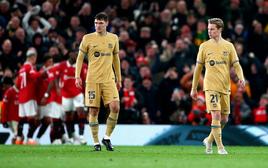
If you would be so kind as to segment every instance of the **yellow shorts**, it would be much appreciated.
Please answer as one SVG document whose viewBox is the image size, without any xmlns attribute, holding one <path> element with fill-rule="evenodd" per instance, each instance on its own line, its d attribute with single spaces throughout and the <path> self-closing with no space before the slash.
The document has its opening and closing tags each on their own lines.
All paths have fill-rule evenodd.
<svg viewBox="0 0 268 168">
<path fill-rule="evenodd" d="M 119 101 L 119 95 L 118 91 L 116 87 L 116 83 L 113 81 L 109 82 L 103 83 L 86 83 L 85 96 L 85 105 L 89 107 L 100 107 L 101 98 L 103 99 L 104 105 L 106 105 L 113 101 Z"/>
<path fill-rule="evenodd" d="M 222 114 L 230 114 L 230 95 L 228 94 L 224 94 L 216 91 L 212 91 L 208 90 L 206 92 L 205 90 L 206 104 L 206 105 L 208 113 L 210 113 L 210 111 L 221 111 Z"/>
</svg>

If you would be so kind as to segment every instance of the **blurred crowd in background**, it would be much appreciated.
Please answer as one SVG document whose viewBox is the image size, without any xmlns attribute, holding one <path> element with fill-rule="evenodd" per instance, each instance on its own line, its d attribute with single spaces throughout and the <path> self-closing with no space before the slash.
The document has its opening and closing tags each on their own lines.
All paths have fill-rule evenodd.
<svg viewBox="0 0 268 168">
<path fill-rule="evenodd" d="M 0 83 L 1 87 L 0 96 L 1 100 L 6 89 L 11 86 L 16 75 L 26 59 L 26 52 L 30 47 L 34 47 L 38 53 L 36 68 L 41 69 L 45 56 L 51 56 L 56 63 L 68 59 L 70 52 L 78 48 L 83 36 L 88 33 L 94 32 L 94 17 L 98 12 L 105 11 L 109 17 L 109 31 L 119 35 L 121 65 L 123 84 L 120 94 L 121 107 L 119 123 L 124 124 L 175 124 L 210 125 L 210 115 L 206 114 L 205 99 L 202 90 L 202 78 L 198 87 L 200 91 L 197 101 L 192 101 L 189 95 L 191 87 L 192 76 L 199 45 L 208 39 L 207 28 L 207 18 L 218 17 L 224 20 L 225 26 L 223 37 L 233 43 L 237 52 L 247 81 L 245 90 L 239 89 L 236 84 L 237 80 L 235 73 L 231 72 L 231 113 L 230 124 L 268 124 L 268 118 L 268 6 L 268 0 L 223 0 L 219 1 L 209 0 L 107 0 L 0 0 Z M 105 116 L 104 112 L 100 113 Z"/>
</svg>

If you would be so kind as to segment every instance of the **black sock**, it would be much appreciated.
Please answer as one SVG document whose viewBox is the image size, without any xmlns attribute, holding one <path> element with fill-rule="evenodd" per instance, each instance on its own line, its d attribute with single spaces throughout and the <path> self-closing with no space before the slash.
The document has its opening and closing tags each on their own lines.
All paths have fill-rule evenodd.
<svg viewBox="0 0 268 168">
<path fill-rule="evenodd" d="M 66 125 L 67 131 L 69 138 L 72 138 L 73 137 L 74 129 L 74 123 L 71 121 L 66 121 Z"/>
<path fill-rule="evenodd" d="M 45 121 L 43 118 L 42 123 L 37 135 L 37 138 L 41 138 L 42 136 L 45 132 L 49 125 L 48 121 L 47 123 L 46 120 Z"/>
<path fill-rule="evenodd" d="M 36 129 L 37 129 L 37 125 L 35 119 L 30 119 L 28 123 L 29 123 L 29 127 L 28 136 L 27 134 L 28 139 L 31 138 L 33 138 L 33 135 Z"/>
<path fill-rule="evenodd" d="M 23 137 L 23 126 L 25 121 L 23 120 L 25 119 L 20 119 L 19 123 L 18 124 L 18 132 L 17 136 L 22 137 Z"/>
<path fill-rule="evenodd" d="M 79 120 L 79 135 L 82 135 L 80 136 L 84 135 L 84 133 L 85 123 L 86 119 L 82 118 L 80 119 Z"/>
</svg>

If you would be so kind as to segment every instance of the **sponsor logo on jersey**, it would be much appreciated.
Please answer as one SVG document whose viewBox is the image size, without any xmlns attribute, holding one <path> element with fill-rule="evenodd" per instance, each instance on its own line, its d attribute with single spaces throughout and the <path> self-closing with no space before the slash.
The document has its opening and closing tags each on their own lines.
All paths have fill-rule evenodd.
<svg viewBox="0 0 268 168">
<path fill-rule="evenodd" d="M 94 56 L 97 57 L 101 56 L 100 55 L 100 52 L 96 51 L 95 53 L 94 51 Z"/>
<path fill-rule="evenodd" d="M 210 66 L 214 66 L 215 65 L 215 61 L 214 60 L 210 60 L 209 62 Z"/>
<path fill-rule="evenodd" d="M 96 57 L 103 56 L 111 56 L 111 53 L 101 53 L 97 51 L 95 52 L 94 53 L 95 58 Z"/>
<path fill-rule="evenodd" d="M 210 60 L 209 62 L 210 66 L 214 66 L 216 63 L 216 65 L 227 64 L 227 62 L 223 60 L 224 61 L 220 61 Z"/>
<path fill-rule="evenodd" d="M 101 53 L 101 56 L 111 56 L 111 53 Z"/>
</svg>

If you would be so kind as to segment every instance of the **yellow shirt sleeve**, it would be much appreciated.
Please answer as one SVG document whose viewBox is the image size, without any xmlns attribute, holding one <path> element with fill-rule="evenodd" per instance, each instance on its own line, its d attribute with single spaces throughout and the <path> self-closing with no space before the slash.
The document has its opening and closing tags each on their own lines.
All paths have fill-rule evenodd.
<svg viewBox="0 0 268 168">
<path fill-rule="evenodd" d="M 88 49 L 84 43 L 85 43 L 85 36 L 84 36 L 80 44 L 78 55 L 76 60 L 75 73 L 75 78 L 80 78 L 80 75 L 81 71 L 84 58 L 84 55 L 87 53 Z"/>
<path fill-rule="evenodd" d="M 84 53 L 81 51 L 79 51 L 76 61 L 76 64 L 75 68 L 76 66 L 75 71 L 75 78 L 80 78 L 80 75 L 81 71 L 84 58 Z"/>
<path fill-rule="evenodd" d="M 242 68 L 239 63 L 240 62 L 235 62 L 233 65 L 235 71 L 240 81 L 241 80 L 245 80 L 244 77 Z"/>
<path fill-rule="evenodd" d="M 245 80 L 244 78 L 243 71 L 240 65 L 238 57 L 235 49 L 233 45 L 232 44 L 230 55 L 231 53 L 231 64 L 234 68 L 237 75 L 240 81 L 241 80 Z"/>
<path fill-rule="evenodd" d="M 113 61 L 113 65 L 115 72 L 116 77 L 118 82 L 121 82 L 122 81 L 121 76 L 120 60 L 119 57 L 119 41 L 117 36 L 116 38 L 116 42 L 113 53 L 113 58 L 114 56 Z"/>
<path fill-rule="evenodd" d="M 196 90 L 198 86 L 199 79 L 203 68 L 203 66 L 205 62 L 203 51 L 203 45 L 201 44 L 199 48 L 198 54 L 197 56 L 197 60 L 195 70 L 193 76 L 192 86 L 192 90 Z"/>
</svg>

